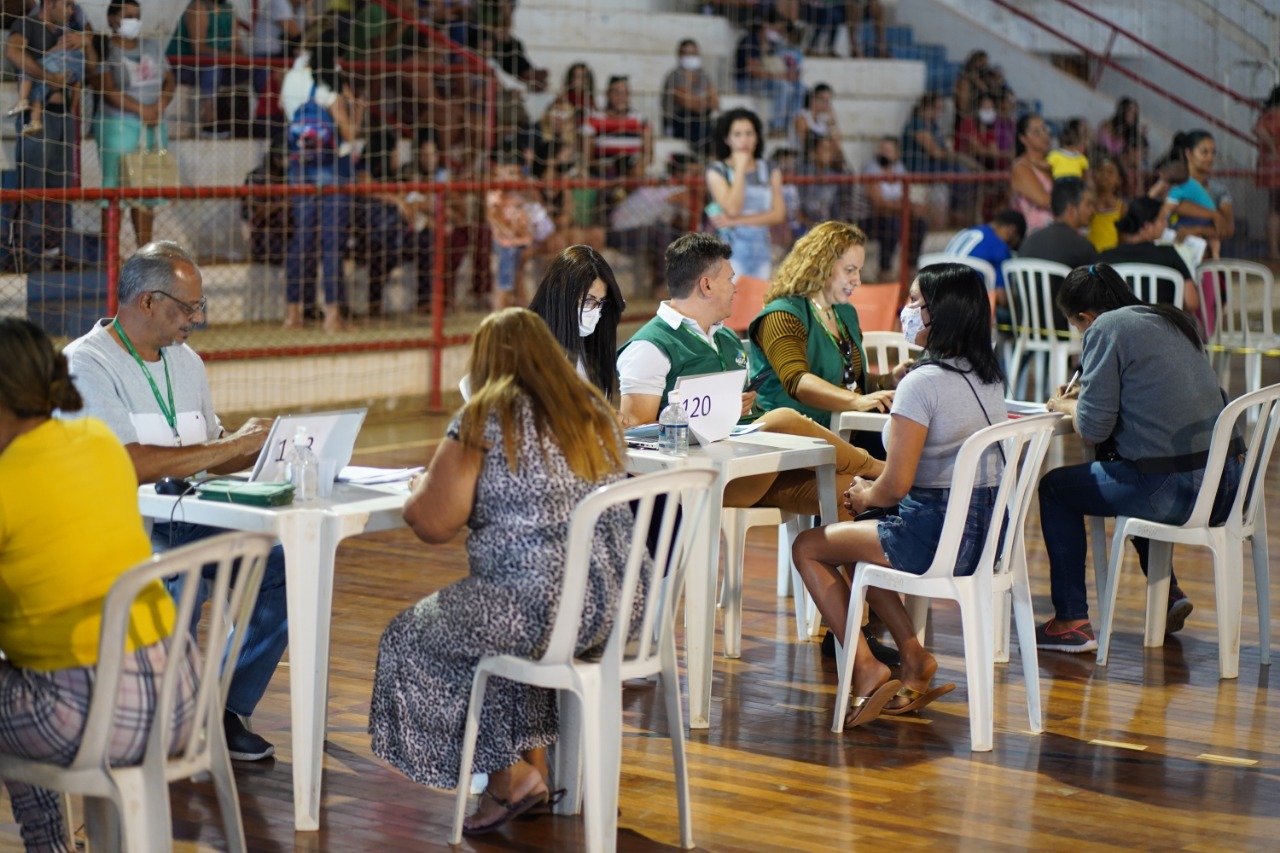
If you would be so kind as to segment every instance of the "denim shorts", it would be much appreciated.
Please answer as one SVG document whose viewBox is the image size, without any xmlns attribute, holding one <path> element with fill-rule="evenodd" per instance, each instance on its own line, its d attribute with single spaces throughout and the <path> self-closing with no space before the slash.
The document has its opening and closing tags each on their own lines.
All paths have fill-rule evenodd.
<svg viewBox="0 0 1280 853">
<path fill-rule="evenodd" d="M 913 488 L 898 506 L 899 515 L 883 518 L 878 525 L 879 541 L 893 568 L 914 574 L 923 574 L 932 564 L 939 542 L 951 489 L 931 488 Z M 985 542 L 985 535 L 990 523 L 998 486 L 974 487 L 954 574 L 965 577 L 974 573 Z"/>
</svg>

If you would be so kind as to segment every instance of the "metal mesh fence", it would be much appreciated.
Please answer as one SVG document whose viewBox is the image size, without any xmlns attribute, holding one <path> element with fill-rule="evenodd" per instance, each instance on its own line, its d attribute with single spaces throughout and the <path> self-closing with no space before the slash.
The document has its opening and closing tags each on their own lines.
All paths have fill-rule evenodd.
<svg viewBox="0 0 1280 853">
<path fill-rule="evenodd" d="M 175 239 L 200 259 L 209 306 L 206 326 L 190 340 L 225 379 L 218 389 L 220 406 L 248 408 L 264 392 L 281 405 L 426 393 L 448 372 L 446 346 L 464 340 L 485 312 L 498 305 L 527 302 L 548 260 L 563 247 L 584 242 L 605 250 L 636 311 L 647 314 L 662 291 L 662 250 L 682 231 L 704 228 L 706 141 L 711 126 L 675 126 L 663 78 L 678 64 L 677 46 L 634 60 L 606 56 L 586 40 L 579 51 L 590 63 L 539 53 L 540 68 L 514 34 L 509 16 L 489 19 L 450 3 L 423 12 L 410 0 L 336 4 L 303 19 L 273 21 L 281 5 L 258 0 L 248 21 L 228 5 L 198 0 L 202 15 L 181 14 L 162 25 L 145 18 L 136 40 L 116 20 L 93 20 L 83 81 L 53 84 L 27 98 L 42 107 L 38 130 L 33 109 L 19 109 L 0 131 L 0 314 L 27 314 L 62 339 L 75 337 L 111 310 L 115 270 L 143 239 Z M 870 277 L 895 280 L 908 273 L 921 228 L 946 229 L 951 197 L 961 193 L 968 221 L 979 221 L 1004 204 L 1007 176 L 907 176 L 896 234 L 873 235 Z M 780 256 L 803 227 L 799 203 L 816 186 L 831 191 L 833 217 L 866 217 L 860 189 L 873 181 L 845 168 L 820 177 L 798 178 L 785 131 L 767 147 L 786 175 L 789 221 L 773 230 L 774 251 Z M 1237 236 L 1223 251 L 1242 258 L 1264 255 L 1265 203 L 1246 172 L 1226 176 L 1236 202 Z M 769 123 L 773 105 L 767 97 L 732 96 L 728 55 L 708 52 L 704 68 L 724 107 L 751 106 Z M 4 83 L 0 110 L 16 106 L 22 77 L 51 76 L 36 53 Z M 868 160 L 876 138 L 865 131 L 845 136 L 842 153 L 855 170 Z M 155 137 L 170 157 L 164 164 L 135 155 Z M 333 119 L 298 120 L 299 109 L 314 99 Z M 898 134 L 900 117 L 886 108 L 883 133 Z M 398 353 L 366 366 L 352 356 L 365 353 Z M 58 33 L 78 31 L 70 19 L 57 25 Z M 261 33 L 263 22 L 280 24 L 275 35 Z"/>
</svg>

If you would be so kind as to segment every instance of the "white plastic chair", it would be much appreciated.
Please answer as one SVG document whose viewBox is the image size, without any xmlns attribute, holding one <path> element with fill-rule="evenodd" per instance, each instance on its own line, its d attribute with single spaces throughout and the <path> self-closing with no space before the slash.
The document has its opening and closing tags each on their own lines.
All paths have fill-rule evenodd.
<svg viewBox="0 0 1280 853">
<path fill-rule="evenodd" d="M 865 331 L 862 341 L 868 364 L 863 367 L 869 374 L 873 367 L 877 375 L 886 375 L 897 365 L 912 358 L 917 358 L 922 352 L 922 348 L 908 343 L 901 331 Z M 848 441 L 853 431 L 880 431 L 885 421 L 883 413 L 870 413 L 853 411 L 833 412 L 830 422 L 830 429 Z"/>
<path fill-rule="evenodd" d="M 956 458 L 944 524 L 932 565 L 920 576 L 860 561 L 854 571 L 845 637 L 855 637 L 863 616 L 866 588 L 874 586 L 910 596 L 913 623 L 920 631 L 925 623 L 929 598 L 944 598 L 957 601 L 961 611 L 970 710 L 971 750 L 991 751 L 993 738 L 995 639 L 994 597 L 1011 593 L 1021 655 L 1031 731 L 1043 731 L 1034 620 L 1023 543 L 1024 521 L 1059 414 L 1044 414 L 1014 419 L 981 429 L 964 442 Z M 972 576 L 953 575 L 978 465 L 984 451 L 998 446 L 1002 447 L 1006 461 L 979 563 Z M 839 676 L 833 731 L 842 732 L 852 684 L 852 656 L 838 648 Z M 1007 513 L 1003 544 L 999 533 Z"/>
<path fill-rule="evenodd" d="M 1123 263 L 1112 266 L 1117 274 L 1121 276 L 1136 296 L 1144 302 L 1153 304 L 1157 302 L 1160 285 L 1164 284 L 1172 286 L 1173 294 L 1171 304 L 1180 308 L 1184 305 L 1185 289 L 1185 281 L 1177 271 L 1171 268 L 1153 264 L 1133 263 Z M 1203 299 L 1198 303 L 1203 306 Z"/>
<path fill-rule="evenodd" d="M 1053 280 L 1065 278 L 1072 270 L 1063 264 L 1034 259 L 1010 259 L 1002 264 L 1014 325 L 1015 343 L 1009 366 L 1009 387 L 1015 399 L 1027 399 L 1025 370 L 1023 363 L 1028 354 L 1035 357 L 1034 368 L 1037 391 L 1045 398 L 1054 390 L 1068 381 L 1068 358 L 1082 354 L 1082 338 L 1072 327 L 1058 328 L 1055 321 Z M 1048 365 L 1047 385 L 1044 363 L 1047 359 Z"/>
<path fill-rule="evenodd" d="M 546 650 L 538 661 L 503 654 L 482 658 L 475 673 L 464 734 L 451 844 L 461 842 L 482 703 L 490 675 L 561 692 L 561 737 L 557 746 L 555 780 L 567 790 L 556 811 L 575 814 L 585 801 L 585 835 L 587 852 L 612 851 L 616 848 L 616 823 L 621 755 L 621 686 L 624 681 L 657 675 L 663 693 L 672 748 L 682 848 L 694 847 L 674 632 L 674 609 L 683 587 L 693 530 L 704 524 L 713 469 L 688 467 L 632 478 L 595 490 L 579 503 L 570 520 L 563 591 Z M 603 511 L 638 500 L 635 525 L 617 617 L 605 651 L 599 659 L 583 660 L 574 657 L 596 524 Z M 640 585 L 642 560 L 647 551 L 642 531 L 649 530 L 657 496 L 667 497 L 648 588 Z M 631 631 L 631 605 L 638 594 L 647 600 L 639 632 Z M 684 512 L 677 533 L 676 510 L 683 502 Z"/>
<path fill-rule="evenodd" d="M 1230 391 L 1232 349 L 1252 350 L 1243 354 L 1245 369 L 1245 392 L 1252 392 L 1261 389 L 1262 350 L 1275 347 L 1277 343 L 1272 322 L 1274 278 L 1272 271 L 1264 265 L 1248 261 L 1225 259 L 1203 263 L 1196 272 L 1197 282 L 1207 273 L 1217 286 L 1218 304 L 1214 327 L 1210 332 L 1210 344 L 1228 349 L 1212 355 L 1223 388 Z"/>
<path fill-rule="evenodd" d="M 746 533 L 753 527 L 777 526 L 777 597 L 784 597 L 793 592 L 791 546 L 801 530 L 812 525 L 809 519 L 775 507 L 752 507 L 747 508 L 726 508 L 722 510 L 721 527 L 724 567 L 720 604 L 723 611 L 724 654 L 726 658 L 735 659 L 741 657 L 742 609 Z M 811 617 L 803 614 L 801 609 L 806 605 L 798 594 L 796 601 L 798 634 L 801 641 L 809 639 Z"/>
<path fill-rule="evenodd" d="M 992 264 L 980 258 L 963 255 L 958 255 L 943 253 L 926 253 L 919 256 L 917 263 L 917 268 L 922 269 L 927 266 L 939 263 L 956 263 L 968 266 L 979 272 L 983 277 L 986 288 L 988 292 L 994 291 L 996 287 L 996 271 Z"/>
<path fill-rule="evenodd" d="M 1187 522 L 1177 526 L 1133 517 L 1117 517 L 1106 572 L 1096 563 L 1101 615 L 1097 664 L 1106 665 L 1127 537 L 1147 537 L 1150 541 L 1144 647 L 1161 646 L 1164 640 L 1173 544 L 1198 545 L 1209 549 L 1213 559 L 1218 625 L 1220 678 L 1236 678 L 1238 674 L 1243 588 L 1243 544 L 1251 540 L 1258 610 L 1260 661 L 1264 666 L 1270 663 L 1269 586 L 1269 555 L 1264 504 L 1266 472 L 1280 426 L 1280 385 L 1273 385 L 1240 397 L 1226 406 L 1216 421 L 1201 488 Z M 1242 416 L 1252 424 L 1247 430 L 1248 440 L 1239 488 L 1227 520 L 1223 525 L 1210 526 L 1209 518 L 1234 429 L 1241 423 Z"/>
<path fill-rule="evenodd" d="M 0 777 L 84 797 L 87 833 L 93 850 L 122 850 L 128 853 L 162 853 L 172 850 L 172 827 L 168 783 L 203 773 L 212 775 L 230 851 L 242 853 L 247 849 L 223 726 L 223 710 L 233 667 L 223 667 L 223 661 L 237 661 L 244 631 L 233 631 L 223 650 L 229 624 L 246 624 L 255 603 L 272 540 L 268 535 L 236 532 L 220 535 L 157 555 L 118 577 L 104 601 L 95 684 L 80 746 L 72 763 L 65 767 L 0 754 Z M 185 576 L 173 634 L 168 641 L 168 661 L 160 680 L 154 718 L 140 765 L 128 767 L 111 767 L 109 757 L 117 691 L 132 607 L 142 590 L 172 575 Z M 199 649 L 201 662 L 195 715 L 190 734 L 181 742 L 174 742 L 171 721 L 180 674 L 193 636 L 188 630 L 203 566 L 217 564 L 212 584 L 211 619 L 205 646 Z"/>
<path fill-rule="evenodd" d="M 470 377 L 468 373 L 462 377 L 459 382 L 459 390 L 464 403 L 469 402 L 472 393 Z"/>
</svg>

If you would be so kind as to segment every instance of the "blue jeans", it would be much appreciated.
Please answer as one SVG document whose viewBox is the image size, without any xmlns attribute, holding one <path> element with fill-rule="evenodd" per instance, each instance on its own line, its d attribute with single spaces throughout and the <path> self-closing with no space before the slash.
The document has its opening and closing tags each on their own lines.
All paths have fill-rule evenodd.
<svg viewBox="0 0 1280 853">
<path fill-rule="evenodd" d="M 54 105 L 43 112 L 43 130 L 32 134 L 19 136 L 16 145 L 16 163 L 21 189 L 65 188 L 74 185 L 75 152 L 79 142 L 75 135 L 76 124 L 62 105 Z M 27 200 L 22 203 L 19 218 L 23 247 L 28 255 L 38 256 L 47 248 L 60 245 L 69 223 L 69 205 L 62 201 Z M 29 114 L 16 116 L 19 134 Z"/>
<path fill-rule="evenodd" d="M 1060 467 L 1046 474 L 1039 483 L 1041 527 L 1050 563 L 1051 594 L 1057 620 L 1089 619 L 1085 571 L 1087 545 L 1086 516 L 1131 516 L 1169 524 L 1183 524 L 1189 517 L 1203 478 L 1203 469 L 1170 474 L 1140 474 L 1132 462 L 1121 460 Z M 1229 511 L 1239 483 L 1241 462 L 1233 457 L 1227 460 L 1210 518 L 1212 524 L 1222 523 Z M 1132 539 L 1145 575 L 1147 568 L 1149 541 L 1143 538 Z"/>
<path fill-rule="evenodd" d="M 256 605 L 246 626 L 241 652 L 233 673 L 226 704 L 228 710 L 246 717 L 251 716 L 267 687 L 287 646 L 288 638 L 287 602 L 285 584 L 284 557 L 282 546 L 278 542 L 269 554 Z M 222 529 L 197 524 L 156 522 L 152 531 L 152 547 L 158 553 L 226 532 Z M 193 613 L 191 629 L 194 633 L 204 604 L 210 594 L 210 581 L 213 566 L 208 566 L 205 571 Z M 182 581 L 167 582 L 166 586 L 175 600 L 181 596 Z"/>
<path fill-rule="evenodd" d="M 765 280 L 769 280 L 771 276 L 772 256 L 769 231 L 767 227 L 753 226 L 734 226 L 721 231 L 719 236 L 733 248 L 730 263 L 735 275 L 746 275 Z"/>
<path fill-rule="evenodd" d="M 516 289 L 517 279 L 520 269 L 521 258 L 525 247 L 521 246 L 507 247 L 500 246 L 495 242 L 492 248 L 497 257 L 498 270 L 495 285 L 497 290 L 504 293 L 511 293 Z"/>
<path fill-rule="evenodd" d="M 287 300 L 290 304 L 313 303 L 317 265 L 321 268 L 326 305 L 336 306 L 344 302 L 343 255 L 348 233 L 349 197 L 337 194 L 292 196 L 293 230 L 286 258 Z M 339 182 L 338 166 L 291 164 L 288 173 L 288 183 L 296 185 L 324 186 Z"/>
</svg>

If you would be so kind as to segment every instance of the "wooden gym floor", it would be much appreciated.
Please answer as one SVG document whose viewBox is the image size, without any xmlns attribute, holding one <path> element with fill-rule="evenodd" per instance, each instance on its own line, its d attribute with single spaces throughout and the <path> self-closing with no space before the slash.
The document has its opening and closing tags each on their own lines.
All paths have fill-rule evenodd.
<svg viewBox="0 0 1280 853">
<path fill-rule="evenodd" d="M 1246 580 L 1239 680 L 1218 681 L 1212 573 L 1206 554 L 1179 548 L 1175 569 L 1197 607 L 1183 631 L 1158 650 L 1141 648 L 1143 587 L 1132 555 L 1124 578 L 1110 667 L 1097 667 L 1093 655 L 1041 654 L 1040 664 L 1046 731 L 1029 734 L 1016 640 L 1011 665 L 996 668 L 995 751 L 971 754 L 958 614 L 951 606 L 934 604 L 929 645 L 940 660 L 938 679 L 957 681 L 959 688 L 916 718 L 885 719 L 839 736 L 829 732 L 836 670 L 815 645 L 796 642 L 786 602 L 775 598 L 772 530 L 750 536 L 742 659 L 716 658 L 712 726 L 689 739 L 695 839 L 705 851 L 950 850 L 1275 850 L 1280 832 L 1280 708 L 1268 668 L 1260 666 L 1252 579 Z M 366 732 L 369 695 L 379 633 L 396 613 L 466 572 L 463 536 L 435 549 L 419 543 L 405 530 L 349 539 L 339 551 L 334 602 L 330 700 L 321 831 L 293 833 L 287 663 L 282 665 L 252 723 L 278 747 L 275 759 L 236 767 L 249 850 L 341 853 L 446 849 L 452 795 L 419 787 L 372 758 Z M 619 836 L 620 851 L 675 851 L 677 835 L 665 715 L 652 687 L 626 689 Z M 443 427 L 441 418 L 421 418 L 366 428 L 356 462 L 387 465 L 426 462 Z M 581 819 L 544 817 L 515 823 L 499 834 L 463 842 L 463 851 L 581 851 Z M 178 851 L 226 850 L 211 787 L 186 783 L 172 789 Z M 1047 563 L 1033 506 L 1027 541 L 1037 614 L 1049 616 Z M 0 853 L 22 850 L 5 798 L 0 806 Z M 1267 498 L 1272 518 L 1280 517 L 1280 498 L 1273 481 Z M 1068 440 L 1063 453 L 1072 462 L 1081 451 Z"/>
</svg>

